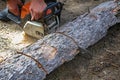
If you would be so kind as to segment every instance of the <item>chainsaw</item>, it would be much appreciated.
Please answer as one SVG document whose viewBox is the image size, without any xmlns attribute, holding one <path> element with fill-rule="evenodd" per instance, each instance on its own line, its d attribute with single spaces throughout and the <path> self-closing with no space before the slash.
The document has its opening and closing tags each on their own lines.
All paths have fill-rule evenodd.
<svg viewBox="0 0 120 80">
<path fill-rule="evenodd" d="M 20 23 L 24 22 L 23 29 L 24 32 L 28 35 L 34 37 L 38 39 L 42 38 L 46 35 L 50 33 L 55 32 L 56 30 L 60 25 L 60 17 L 63 5 L 61 2 L 52 2 L 48 3 L 46 8 L 43 13 L 43 17 L 40 19 L 36 21 L 30 21 L 31 15 L 30 17 L 29 7 L 30 3 L 31 2 L 27 3 L 21 8 L 21 16 L 19 17 L 20 16 L 15 16 L 15 15 L 9 12 L 7 16 L 7 17 L 13 21 L 18 24 L 22 24 Z"/>
</svg>

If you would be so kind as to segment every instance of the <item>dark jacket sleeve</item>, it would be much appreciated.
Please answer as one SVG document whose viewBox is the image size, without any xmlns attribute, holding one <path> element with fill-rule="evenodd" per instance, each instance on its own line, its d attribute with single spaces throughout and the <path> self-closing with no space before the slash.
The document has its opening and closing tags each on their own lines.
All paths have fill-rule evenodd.
<svg viewBox="0 0 120 80">
<path fill-rule="evenodd" d="M 56 2 L 58 0 L 43 0 L 47 3 L 52 2 Z"/>
</svg>

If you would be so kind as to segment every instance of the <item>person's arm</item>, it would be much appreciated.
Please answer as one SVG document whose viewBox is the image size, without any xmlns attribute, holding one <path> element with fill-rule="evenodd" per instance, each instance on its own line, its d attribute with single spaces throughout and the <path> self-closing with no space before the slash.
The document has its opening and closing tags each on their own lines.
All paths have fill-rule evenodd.
<svg viewBox="0 0 120 80">
<path fill-rule="evenodd" d="M 31 20 L 37 20 L 42 17 L 44 9 L 47 7 L 46 2 L 45 4 L 44 0 L 31 0 L 30 11 L 32 18 L 31 16 Z M 19 12 L 18 4 L 20 6 L 24 5 L 23 4 L 21 0 L 7 0 L 7 6 L 10 12 L 17 16 L 21 15 L 20 14 L 20 10 Z"/>
<path fill-rule="evenodd" d="M 23 4 L 21 0 L 7 0 L 7 6 L 9 11 L 15 15 L 18 16 L 20 15 L 20 12 L 18 6 L 22 6 Z"/>
<path fill-rule="evenodd" d="M 44 10 L 47 6 L 47 5 L 44 0 L 31 0 L 30 11 L 32 17 L 31 20 L 37 20 L 43 16 L 43 12 Z"/>
</svg>

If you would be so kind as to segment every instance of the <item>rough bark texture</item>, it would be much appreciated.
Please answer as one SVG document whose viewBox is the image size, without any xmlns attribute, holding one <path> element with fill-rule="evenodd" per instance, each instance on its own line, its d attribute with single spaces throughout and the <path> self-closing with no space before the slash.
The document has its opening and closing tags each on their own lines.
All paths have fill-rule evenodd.
<svg viewBox="0 0 120 80">
<path fill-rule="evenodd" d="M 92 45 L 105 36 L 107 32 L 108 28 L 109 28 L 120 21 L 115 15 L 116 14 L 111 11 L 118 5 L 112 1 L 108 1 L 110 2 L 103 3 L 90 11 L 90 13 L 80 16 L 75 20 L 66 24 L 60 29 L 57 31 L 62 33 L 55 33 L 48 35 L 44 38 L 29 46 L 23 49 L 22 52 L 26 55 L 24 55 L 21 53 L 17 54 L 18 52 L 13 56 L 5 61 L 1 64 L 0 65 L 0 80 L 43 80 L 46 76 L 46 74 L 48 74 L 56 68 L 61 65 L 65 62 L 73 59 L 78 52 L 78 46 L 84 49 L 85 49 L 89 46 Z M 43 64 L 42 65 L 42 68 L 41 66 L 39 63 Z M 78 45 L 75 44 L 77 43 Z"/>
</svg>

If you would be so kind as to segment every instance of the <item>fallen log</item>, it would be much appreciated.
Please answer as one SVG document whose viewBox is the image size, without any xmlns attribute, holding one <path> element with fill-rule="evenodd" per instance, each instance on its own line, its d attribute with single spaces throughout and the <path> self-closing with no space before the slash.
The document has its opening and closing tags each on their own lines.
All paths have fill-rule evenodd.
<svg viewBox="0 0 120 80">
<path fill-rule="evenodd" d="M 51 72 L 59 66 L 63 64 L 64 62 L 72 60 L 81 50 L 81 49 L 85 49 L 90 46 L 94 44 L 106 35 L 108 29 L 115 24 L 120 22 L 120 19 L 115 16 L 116 13 L 113 12 L 113 8 L 114 10 L 117 6 L 117 4 L 112 1 L 110 1 L 101 4 L 90 11 L 91 12 L 80 16 L 75 20 L 66 24 L 60 29 L 55 33 L 47 35 L 43 39 L 39 40 L 35 43 L 23 49 L 22 52 L 18 52 L 10 58 L 6 60 L 2 63 L 0 65 L 0 80 L 43 80 L 46 76 L 48 74 Z"/>
</svg>

